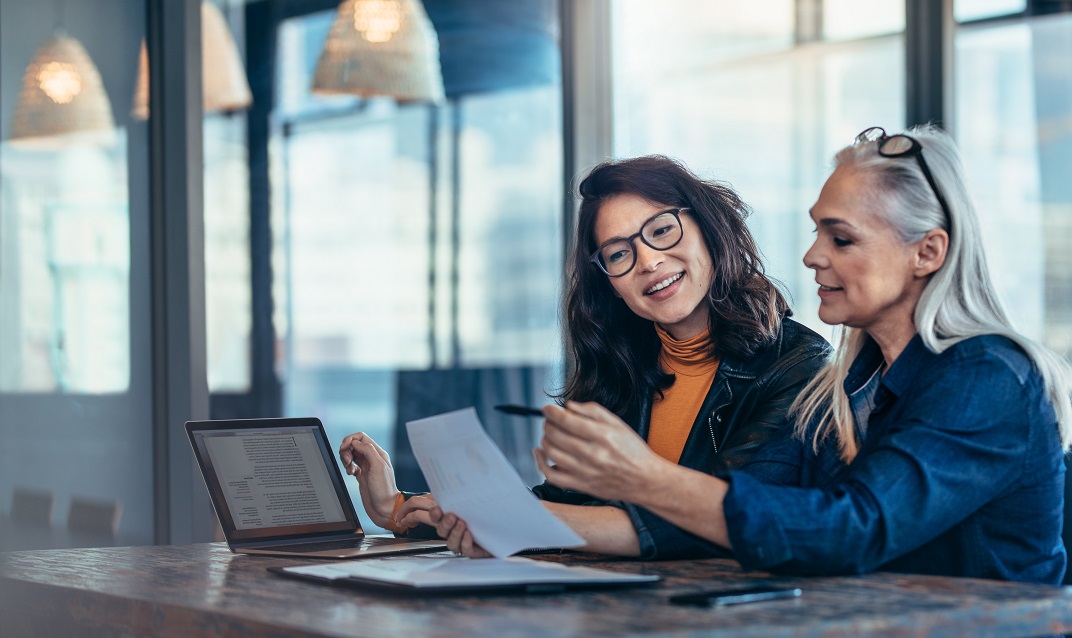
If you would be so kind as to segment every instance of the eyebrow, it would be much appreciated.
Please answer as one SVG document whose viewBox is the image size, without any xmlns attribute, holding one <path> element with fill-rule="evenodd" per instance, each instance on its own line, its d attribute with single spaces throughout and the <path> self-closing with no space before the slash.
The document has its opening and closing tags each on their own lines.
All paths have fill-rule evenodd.
<svg viewBox="0 0 1072 638">
<path fill-rule="evenodd" d="M 816 222 L 817 226 L 829 227 L 844 226 L 851 229 L 855 229 L 854 225 L 847 221 L 839 218 L 831 217 L 827 217 Z M 808 213 L 814 217 L 814 210 L 810 210 Z"/>
</svg>

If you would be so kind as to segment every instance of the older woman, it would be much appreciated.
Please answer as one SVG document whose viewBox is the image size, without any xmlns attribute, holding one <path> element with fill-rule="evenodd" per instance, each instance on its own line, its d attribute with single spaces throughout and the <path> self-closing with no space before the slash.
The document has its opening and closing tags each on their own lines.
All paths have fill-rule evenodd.
<svg viewBox="0 0 1072 638">
<path fill-rule="evenodd" d="M 1072 439 L 1071 375 L 1063 359 L 1012 330 L 988 276 L 976 217 L 953 141 L 941 131 L 927 127 L 892 136 L 871 128 L 836 156 L 836 167 L 810 212 L 818 233 L 803 262 L 816 273 L 822 321 L 846 326 L 834 358 L 795 401 L 796 432 L 768 445 L 756 459 L 722 479 L 672 464 L 649 452 L 632 430 L 604 408 L 587 402 L 545 407 L 545 435 L 537 455 L 548 481 L 563 488 L 582 488 L 603 498 L 626 500 L 689 532 L 731 550 L 744 567 L 807 574 L 864 572 L 877 569 L 1059 584 L 1067 562 L 1061 539 L 1064 476 L 1063 451 Z M 436 510 L 431 517 L 456 548 L 469 551 L 454 532 L 460 522 Z M 641 556 L 658 555 L 643 536 L 637 540 Z"/>
</svg>

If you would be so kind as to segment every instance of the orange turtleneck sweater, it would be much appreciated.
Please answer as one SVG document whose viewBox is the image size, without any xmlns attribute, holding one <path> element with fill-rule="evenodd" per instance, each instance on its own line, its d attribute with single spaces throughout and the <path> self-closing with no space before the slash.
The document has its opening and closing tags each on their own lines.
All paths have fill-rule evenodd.
<svg viewBox="0 0 1072 638">
<path fill-rule="evenodd" d="M 654 398 L 647 443 L 660 456 L 675 463 L 679 460 L 697 415 L 710 389 L 720 362 L 711 352 L 710 330 L 706 331 L 692 338 L 680 341 L 676 340 L 656 324 L 656 331 L 662 343 L 659 362 L 664 371 L 675 375 L 675 382 L 664 391 L 661 400 L 657 393 Z"/>
</svg>

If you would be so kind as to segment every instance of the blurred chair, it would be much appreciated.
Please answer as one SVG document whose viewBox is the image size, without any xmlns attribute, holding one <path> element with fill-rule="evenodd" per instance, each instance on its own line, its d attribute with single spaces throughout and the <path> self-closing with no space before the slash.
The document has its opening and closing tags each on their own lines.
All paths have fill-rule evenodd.
<svg viewBox="0 0 1072 638">
<path fill-rule="evenodd" d="M 10 514 L 11 522 L 23 525 L 30 525 L 46 527 L 51 526 L 54 501 L 54 496 L 51 492 L 28 488 L 14 487 Z"/>
<path fill-rule="evenodd" d="M 121 505 L 118 501 L 96 500 L 73 496 L 71 500 L 67 521 L 67 527 L 69 531 L 103 536 L 115 537 L 118 529 L 122 511 Z"/>
</svg>

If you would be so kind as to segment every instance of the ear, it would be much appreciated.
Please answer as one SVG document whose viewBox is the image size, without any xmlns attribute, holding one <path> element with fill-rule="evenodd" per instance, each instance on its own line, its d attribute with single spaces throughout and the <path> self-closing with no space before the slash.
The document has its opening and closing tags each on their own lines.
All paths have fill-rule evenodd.
<svg viewBox="0 0 1072 638">
<path fill-rule="evenodd" d="M 939 270 L 943 265 L 948 251 L 949 239 L 948 233 L 942 229 L 935 229 L 928 232 L 917 244 L 913 275 L 918 278 L 924 278 Z"/>
</svg>

